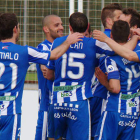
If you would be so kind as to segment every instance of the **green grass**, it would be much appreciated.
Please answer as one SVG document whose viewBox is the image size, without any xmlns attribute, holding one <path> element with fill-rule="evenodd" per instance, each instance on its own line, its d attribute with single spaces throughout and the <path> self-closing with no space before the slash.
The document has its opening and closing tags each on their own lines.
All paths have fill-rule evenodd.
<svg viewBox="0 0 140 140">
<path fill-rule="evenodd" d="M 26 82 L 31 81 L 37 81 L 38 80 L 37 77 L 37 73 L 35 72 L 27 72 L 25 80 Z"/>
</svg>

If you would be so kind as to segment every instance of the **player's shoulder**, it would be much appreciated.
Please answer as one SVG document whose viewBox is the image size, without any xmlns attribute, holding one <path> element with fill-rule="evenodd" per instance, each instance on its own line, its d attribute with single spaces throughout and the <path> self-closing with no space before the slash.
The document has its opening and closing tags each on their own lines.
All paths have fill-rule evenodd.
<svg viewBox="0 0 140 140">
<path fill-rule="evenodd" d="M 68 35 L 65 36 L 56 38 L 54 41 L 54 42 L 59 41 L 63 41 L 67 39 Z"/>
<path fill-rule="evenodd" d="M 41 50 L 48 50 L 49 51 L 51 49 L 52 45 L 53 44 L 46 39 L 38 45 L 37 48 Z"/>
</svg>

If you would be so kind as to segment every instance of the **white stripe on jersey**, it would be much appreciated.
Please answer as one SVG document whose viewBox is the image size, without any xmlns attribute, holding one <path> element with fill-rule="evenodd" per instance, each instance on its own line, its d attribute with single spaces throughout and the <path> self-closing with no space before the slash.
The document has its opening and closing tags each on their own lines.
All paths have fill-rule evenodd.
<svg viewBox="0 0 140 140">
<path fill-rule="evenodd" d="M 122 112 L 121 111 L 121 97 L 122 93 L 121 91 L 118 99 L 118 113 Z"/>
<path fill-rule="evenodd" d="M 126 102 L 126 114 L 132 114 L 132 107 L 129 106 L 129 101 L 130 103 L 131 99 L 128 99 Z M 131 95 L 131 92 L 127 92 L 127 95 Z"/>
<path fill-rule="evenodd" d="M 70 101 L 75 101 L 76 100 L 77 101 L 76 89 L 75 88 L 72 92 L 72 96 L 70 96 Z M 78 85 L 78 82 L 72 82 L 72 86 Z"/>
<path fill-rule="evenodd" d="M 48 127 L 48 119 L 47 121 L 48 117 L 47 118 L 48 115 L 46 111 L 44 111 L 43 124 L 42 138 L 42 140 L 45 140 L 46 138 L 46 131 Z"/>
<path fill-rule="evenodd" d="M 99 59 L 101 57 L 103 57 L 107 55 L 103 54 L 96 53 L 96 58 Z"/>
<path fill-rule="evenodd" d="M 90 103 L 88 98 L 87 100 L 88 104 L 88 108 L 89 118 L 89 140 L 91 140 L 91 122 L 90 115 L 91 117 L 90 107 Z"/>
<path fill-rule="evenodd" d="M 10 102 L 8 101 L 3 101 L 3 103 L 6 108 L 3 110 L 1 110 L 1 115 L 7 115 L 7 107 L 8 107 Z M 11 94 L 11 92 L 7 92 L 9 93 L 5 93 L 4 96 L 10 96 Z"/>
<path fill-rule="evenodd" d="M 61 95 L 62 91 L 58 91 L 57 94 L 57 103 L 59 103 L 64 102 L 64 97 L 61 97 Z M 66 84 L 66 82 L 60 82 L 60 86 L 65 86 Z"/>
<path fill-rule="evenodd" d="M 104 99 L 102 101 L 101 114 L 101 116 L 104 110 L 105 112 L 105 109 L 107 101 Z"/>
<path fill-rule="evenodd" d="M 139 108 L 140 106 L 139 107 L 140 102 L 139 101 L 139 97 L 135 97 L 135 100 L 137 104 L 136 108 L 136 112 L 139 112 Z"/>
<path fill-rule="evenodd" d="M 105 50 L 107 50 L 112 51 L 112 50 L 106 43 L 98 41 L 97 39 L 96 41 L 96 45 L 101 48 Z"/>
<path fill-rule="evenodd" d="M 14 123 L 13 127 L 12 140 L 16 140 L 16 136 L 17 124 L 17 114 L 15 114 L 14 117 Z"/>
<path fill-rule="evenodd" d="M 86 82 L 84 82 L 82 86 L 82 97 L 84 101 L 86 99 L 85 92 L 85 88 Z"/>
<path fill-rule="evenodd" d="M 28 54 L 32 56 L 37 58 L 41 58 L 47 60 L 48 56 L 48 53 L 40 53 L 37 51 L 29 47 L 28 48 Z"/>
<path fill-rule="evenodd" d="M 16 100 L 14 100 L 13 103 L 13 114 L 16 114 Z M 17 91 L 16 96 L 17 99 L 19 93 Z"/>
<path fill-rule="evenodd" d="M 107 115 L 107 111 L 105 111 L 104 114 L 101 126 L 101 128 L 99 136 L 99 140 L 103 139 L 102 138 L 103 129 L 105 121 Z"/>
<path fill-rule="evenodd" d="M 43 50 L 48 51 L 49 51 L 49 49 L 47 45 L 45 44 L 40 44 L 43 46 Z"/>
</svg>

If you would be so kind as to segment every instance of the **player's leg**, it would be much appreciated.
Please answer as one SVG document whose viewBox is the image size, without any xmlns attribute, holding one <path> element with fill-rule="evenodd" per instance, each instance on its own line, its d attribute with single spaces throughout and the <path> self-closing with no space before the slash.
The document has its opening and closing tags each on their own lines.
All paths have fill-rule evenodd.
<svg viewBox="0 0 140 140">
<path fill-rule="evenodd" d="M 67 120 L 68 130 L 66 139 L 69 140 L 91 140 L 91 131 L 90 127 L 91 129 L 90 114 L 90 108 L 89 101 L 88 99 L 86 100 L 71 102 L 68 104 L 69 108 L 69 112 L 67 114 Z"/>
<path fill-rule="evenodd" d="M 99 121 L 98 125 L 97 130 L 94 137 L 95 140 L 115 140 L 117 139 L 118 127 L 118 113 L 116 112 L 105 111 L 105 113 L 104 111 Z"/>
<path fill-rule="evenodd" d="M 102 113 L 105 100 L 102 98 L 97 97 L 94 97 L 90 98 L 90 106 L 91 120 L 91 134 L 92 140 L 94 140 L 94 136 L 98 125 L 98 123 Z"/>
<path fill-rule="evenodd" d="M 15 140 L 20 139 L 21 123 L 21 114 L 14 114 L 16 115 L 12 115 L 2 116 L 0 118 L 0 140 Z"/>
<path fill-rule="evenodd" d="M 137 125 L 138 117 L 138 115 L 134 115 L 122 114 L 121 116 L 120 114 L 120 119 L 122 123 L 123 121 L 124 125 L 125 126 L 121 126 L 121 125 L 118 127 L 125 127 L 121 133 L 118 137 L 117 140 L 134 140 L 135 134 L 135 129 Z M 140 137 L 137 138 L 140 139 Z"/>
<path fill-rule="evenodd" d="M 67 125 L 66 124 L 67 118 L 62 115 L 65 114 L 66 116 L 67 109 L 65 105 L 67 104 L 65 103 L 57 103 L 55 104 L 54 105 L 54 124 L 55 132 L 54 130 L 55 134 L 55 139 L 60 140 L 62 140 L 63 135 L 64 137 L 65 132 L 67 129 Z"/>
<path fill-rule="evenodd" d="M 48 112 L 46 111 L 39 111 L 38 114 L 38 118 L 36 130 L 35 140 L 47 140 L 47 136 L 48 126 Z"/>
<path fill-rule="evenodd" d="M 54 105 L 52 104 L 49 105 L 48 114 L 48 140 L 54 140 L 55 135 L 54 124 Z"/>
</svg>

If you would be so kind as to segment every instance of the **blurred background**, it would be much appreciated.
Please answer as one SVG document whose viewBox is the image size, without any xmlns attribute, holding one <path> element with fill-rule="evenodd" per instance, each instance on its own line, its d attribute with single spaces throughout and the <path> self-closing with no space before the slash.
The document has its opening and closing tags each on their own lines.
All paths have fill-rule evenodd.
<svg viewBox="0 0 140 140">
<path fill-rule="evenodd" d="M 20 39 L 17 44 L 23 45 L 27 45 L 36 47 L 37 45 L 45 39 L 44 34 L 42 30 L 42 20 L 44 16 L 51 14 L 55 14 L 61 17 L 63 23 L 64 29 L 64 35 L 67 35 L 69 32 L 68 23 L 69 15 L 77 11 L 85 13 L 87 16 L 92 30 L 97 29 L 103 30 L 103 29 L 100 18 L 101 12 L 101 10 L 105 5 L 116 2 L 121 4 L 124 8 L 130 7 L 136 9 L 139 13 L 140 11 L 140 0 L 0 0 L 0 13 L 7 12 L 13 12 L 17 15 L 20 26 L 21 33 L 20 34 Z M 25 82 L 25 89 L 37 89 L 37 81 L 36 68 L 35 64 L 34 64 L 29 67 Z"/>
</svg>

